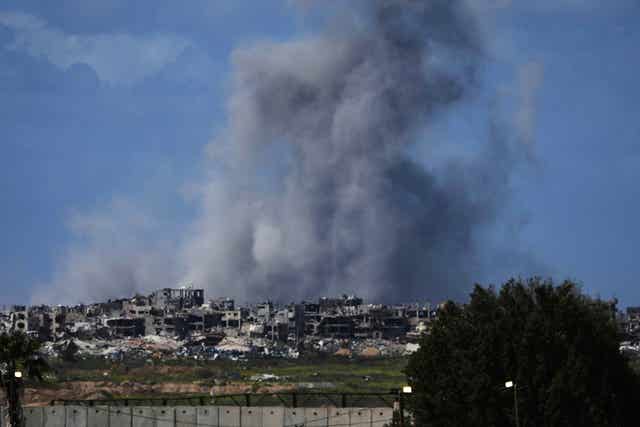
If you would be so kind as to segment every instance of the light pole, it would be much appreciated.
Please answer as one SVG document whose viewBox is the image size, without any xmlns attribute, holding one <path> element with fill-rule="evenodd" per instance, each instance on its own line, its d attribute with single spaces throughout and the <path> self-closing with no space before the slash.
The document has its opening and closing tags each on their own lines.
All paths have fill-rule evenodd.
<svg viewBox="0 0 640 427">
<path fill-rule="evenodd" d="M 516 427 L 520 427 L 518 410 L 517 391 L 517 385 L 515 382 L 511 381 L 506 381 L 505 383 L 505 387 L 506 389 L 513 388 L 514 396 L 514 411 Z"/>
<path fill-rule="evenodd" d="M 13 427 L 22 427 L 23 425 L 22 409 L 20 396 L 22 383 L 23 373 L 17 369 L 14 373 L 14 378 L 10 380 L 10 386 L 8 392 L 8 400 L 14 404 L 9 408 L 10 412 L 10 421 Z"/>
<path fill-rule="evenodd" d="M 392 392 L 397 395 L 393 406 L 393 418 L 392 425 L 394 426 L 405 427 L 405 403 L 404 399 L 405 395 L 408 397 L 413 393 L 412 387 L 408 385 L 404 385 L 401 389 L 392 389 Z"/>
</svg>

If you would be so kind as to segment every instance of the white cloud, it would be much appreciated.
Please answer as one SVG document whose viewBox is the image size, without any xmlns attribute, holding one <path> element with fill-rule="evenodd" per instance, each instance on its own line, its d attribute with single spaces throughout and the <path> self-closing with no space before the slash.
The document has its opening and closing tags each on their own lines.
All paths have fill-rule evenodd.
<svg viewBox="0 0 640 427">
<path fill-rule="evenodd" d="M 34 16 L 17 12 L 0 12 L 0 25 L 13 31 L 15 38 L 5 48 L 17 51 L 22 51 L 36 58 L 44 58 L 56 66 L 65 70 L 74 64 L 85 63 L 92 67 L 102 81 L 112 84 L 131 85 L 159 71 L 176 60 L 184 50 L 190 46 L 190 42 L 178 36 L 159 34 L 139 36 L 122 33 L 111 33 L 90 35 L 68 34 L 59 29 L 48 26 L 46 22 Z"/>
</svg>

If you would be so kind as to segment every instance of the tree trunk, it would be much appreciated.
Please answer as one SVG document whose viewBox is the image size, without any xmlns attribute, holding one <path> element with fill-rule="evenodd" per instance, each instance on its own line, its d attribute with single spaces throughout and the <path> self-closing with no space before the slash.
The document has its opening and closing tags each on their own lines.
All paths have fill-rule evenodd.
<svg viewBox="0 0 640 427">
<path fill-rule="evenodd" d="M 8 383 L 7 396 L 9 417 L 10 427 L 23 427 L 23 415 L 22 406 L 20 400 L 20 380 L 11 378 Z"/>
</svg>

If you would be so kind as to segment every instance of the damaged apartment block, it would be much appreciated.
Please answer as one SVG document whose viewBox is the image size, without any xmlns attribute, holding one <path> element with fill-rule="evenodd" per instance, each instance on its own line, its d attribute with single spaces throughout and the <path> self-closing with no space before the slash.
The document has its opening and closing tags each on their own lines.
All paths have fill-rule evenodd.
<svg viewBox="0 0 640 427">
<path fill-rule="evenodd" d="M 300 351 L 330 351 L 335 347 L 353 346 L 360 342 L 366 342 L 400 346 L 417 341 L 421 334 L 428 332 L 429 323 L 437 313 L 429 304 L 396 305 L 366 304 L 361 298 L 345 295 L 335 298 L 321 298 L 314 302 L 283 304 L 267 301 L 239 308 L 233 299 L 219 297 L 206 302 L 204 290 L 188 286 L 176 288 L 163 288 L 146 295 L 136 295 L 131 298 L 112 300 L 87 305 L 63 306 L 13 306 L 0 311 L 0 330 L 28 333 L 50 343 L 76 341 L 87 344 L 82 348 L 109 348 L 109 342 L 117 342 L 126 347 L 128 340 L 142 338 L 150 342 L 172 342 L 173 355 L 200 357 L 243 357 L 247 354 L 275 357 L 297 357 Z"/>
</svg>

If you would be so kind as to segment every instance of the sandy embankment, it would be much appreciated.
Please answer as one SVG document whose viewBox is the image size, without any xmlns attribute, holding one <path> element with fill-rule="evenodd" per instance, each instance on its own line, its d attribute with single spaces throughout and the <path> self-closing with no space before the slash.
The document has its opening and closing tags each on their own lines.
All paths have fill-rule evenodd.
<svg viewBox="0 0 640 427">
<path fill-rule="evenodd" d="M 160 398 L 164 395 L 174 397 L 181 394 L 189 395 L 194 394 L 230 394 L 251 392 L 253 388 L 245 383 L 211 387 L 192 383 L 181 383 L 145 384 L 133 382 L 127 382 L 116 384 L 108 382 L 80 381 L 64 382 L 59 388 L 26 388 L 24 396 L 25 404 L 29 406 L 41 406 L 48 405 L 53 400 L 78 400 L 107 399 L 113 396 L 147 396 L 151 398 Z M 252 392 L 271 392 L 291 390 L 296 388 L 292 385 L 265 386 Z M 4 400 L 4 396 L 0 394 L 0 399 Z"/>
</svg>

